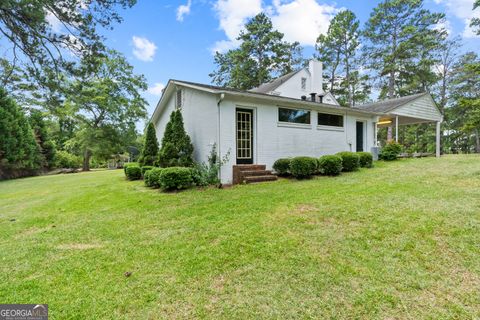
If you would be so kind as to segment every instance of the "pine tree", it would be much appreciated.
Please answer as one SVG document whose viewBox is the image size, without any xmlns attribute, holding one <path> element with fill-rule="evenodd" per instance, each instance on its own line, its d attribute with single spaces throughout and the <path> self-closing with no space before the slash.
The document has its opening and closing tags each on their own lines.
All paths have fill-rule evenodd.
<svg viewBox="0 0 480 320">
<path fill-rule="evenodd" d="M 329 75 L 330 91 L 340 100 L 344 101 L 347 106 L 355 106 L 354 92 L 354 88 L 359 86 L 358 80 L 359 80 L 358 74 L 355 74 L 357 50 L 360 44 L 359 39 L 359 22 L 354 13 L 349 10 L 344 10 L 337 14 L 332 20 L 326 35 L 320 35 L 317 40 L 316 47 L 319 55 L 319 59 L 325 63 L 327 71 Z M 343 80 L 341 81 L 339 91 L 336 87 L 337 78 L 341 73 Z"/>
<path fill-rule="evenodd" d="M 0 176 L 8 176 L 24 175 L 30 173 L 40 167 L 40 158 L 39 149 L 34 137 L 33 132 L 24 113 L 20 107 L 18 107 L 15 101 L 9 97 L 4 89 L 0 88 Z"/>
<path fill-rule="evenodd" d="M 385 79 L 386 83 L 382 85 L 382 96 L 386 95 L 390 98 L 413 93 L 423 91 L 436 80 L 433 68 L 436 62 L 434 55 L 439 47 L 442 39 L 446 35 L 446 31 L 435 28 L 444 18 L 444 14 L 432 13 L 428 10 L 423 8 L 423 0 L 385 0 L 375 8 L 366 24 L 363 34 L 366 41 L 363 48 L 367 66 L 371 70 L 381 79 Z"/>
<path fill-rule="evenodd" d="M 168 167 L 177 166 L 188 167 L 194 165 L 193 156 L 194 149 L 190 138 L 184 128 L 183 117 L 180 110 L 176 110 L 171 113 L 169 122 L 167 123 L 162 141 L 162 145 L 159 154 L 159 160 L 158 162 L 161 167 Z"/>
<path fill-rule="evenodd" d="M 144 146 L 139 160 L 139 163 L 143 166 L 147 165 L 152 166 L 156 162 L 158 155 L 158 150 L 159 148 L 154 125 L 150 122 L 147 127 L 147 129 Z"/>
<path fill-rule="evenodd" d="M 218 85 L 244 90 L 251 89 L 271 80 L 272 78 L 283 75 L 292 71 L 301 63 L 301 48 L 298 42 L 290 43 L 283 40 L 284 35 L 278 31 L 273 29 L 272 23 L 269 17 L 264 13 L 260 13 L 247 22 L 245 26 L 245 30 L 241 32 L 237 40 L 241 42 L 239 48 L 231 50 L 223 54 L 217 52 L 214 59 L 218 69 L 209 75 L 212 79 L 212 82 Z"/>
<path fill-rule="evenodd" d="M 41 157 L 42 163 L 42 167 L 51 168 L 54 166 L 56 149 L 55 144 L 50 138 L 45 121 L 44 116 L 41 111 L 37 110 L 32 110 L 30 114 L 29 121 L 34 133 L 35 138 L 40 150 Z"/>
</svg>

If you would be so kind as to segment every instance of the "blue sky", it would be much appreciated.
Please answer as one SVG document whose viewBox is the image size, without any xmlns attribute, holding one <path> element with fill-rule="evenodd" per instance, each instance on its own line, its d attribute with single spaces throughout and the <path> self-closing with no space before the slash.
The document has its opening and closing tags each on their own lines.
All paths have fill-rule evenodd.
<svg viewBox="0 0 480 320">
<path fill-rule="evenodd" d="M 144 74 L 148 82 L 149 90 L 143 94 L 149 103 L 148 112 L 152 113 L 160 96 L 161 89 L 171 78 L 206 83 L 210 83 L 209 73 L 214 69 L 212 52 L 235 47 L 235 38 L 244 22 L 260 11 L 266 11 L 271 17 L 275 27 L 284 33 L 287 40 L 300 42 L 304 48 L 304 56 L 309 57 L 313 52 L 312 44 L 319 33 L 327 30 L 330 18 L 343 7 L 353 11 L 363 24 L 368 18 L 371 11 L 380 1 L 364 0 L 340 0 L 336 1 L 320 0 L 197 0 L 164 1 L 154 0 L 139 0 L 132 9 L 122 11 L 123 23 L 115 26 L 113 31 L 104 31 L 109 46 L 125 54 L 130 62 L 135 68 L 135 72 Z M 466 26 L 469 19 L 475 15 L 480 17 L 480 12 L 472 12 L 473 0 L 425 0 L 425 7 L 433 11 L 446 13 L 447 17 L 446 26 L 452 35 L 464 35 L 464 50 L 478 50 L 480 46 L 480 38 L 474 36 Z"/>
</svg>

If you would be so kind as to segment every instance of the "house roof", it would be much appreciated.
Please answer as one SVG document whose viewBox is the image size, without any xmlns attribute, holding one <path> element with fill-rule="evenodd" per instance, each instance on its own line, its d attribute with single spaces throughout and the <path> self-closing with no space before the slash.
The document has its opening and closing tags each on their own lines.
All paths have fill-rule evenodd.
<svg viewBox="0 0 480 320">
<path fill-rule="evenodd" d="M 228 93 L 247 97 L 258 98 L 266 99 L 279 102 L 284 101 L 286 102 L 299 103 L 310 106 L 314 106 L 326 108 L 357 112 L 372 115 L 379 115 L 379 113 L 367 110 L 363 110 L 355 107 L 345 107 L 338 105 L 327 104 L 305 100 L 300 99 L 296 98 L 286 97 L 264 93 L 248 91 L 241 90 L 232 88 L 209 85 L 192 82 L 176 80 L 170 80 L 168 85 L 172 82 L 178 85 L 183 85 L 205 90 L 214 93 Z"/>
<path fill-rule="evenodd" d="M 379 113 L 388 113 L 393 110 L 415 100 L 419 98 L 429 94 L 429 93 L 426 92 L 393 99 L 387 99 L 382 101 L 356 106 L 358 108 L 369 111 Z"/>
<path fill-rule="evenodd" d="M 275 90 L 276 89 L 291 78 L 298 73 L 302 69 L 295 71 L 294 71 L 284 75 L 275 79 L 270 82 L 262 84 L 258 87 L 248 91 L 252 92 L 263 93 L 267 93 Z"/>
</svg>

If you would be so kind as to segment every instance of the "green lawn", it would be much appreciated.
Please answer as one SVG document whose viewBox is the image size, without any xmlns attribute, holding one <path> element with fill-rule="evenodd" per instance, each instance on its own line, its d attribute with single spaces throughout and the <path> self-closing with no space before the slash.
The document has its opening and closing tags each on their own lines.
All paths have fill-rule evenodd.
<svg viewBox="0 0 480 320">
<path fill-rule="evenodd" d="M 331 178 L 321 177 L 306 181 L 281 180 L 276 182 L 219 189 L 192 190 L 168 194 L 145 188 L 141 181 L 127 182 L 121 170 L 29 178 L 0 183 L 0 303 L 48 303 L 52 319 L 117 318 L 147 319 L 168 318 L 263 318 L 412 319 L 480 318 L 480 156 L 447 156 L 441 159 L 415 159 L 377 164 L 375 168 Z M 123 276 L 126 271 L 133 272 L 130 277 Z"/>
</svg>

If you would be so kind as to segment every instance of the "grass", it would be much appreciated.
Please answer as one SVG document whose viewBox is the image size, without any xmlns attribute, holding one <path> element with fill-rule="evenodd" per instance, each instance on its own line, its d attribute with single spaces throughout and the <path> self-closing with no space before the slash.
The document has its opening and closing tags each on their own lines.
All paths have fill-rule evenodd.
<svg viewBox="0 0 480 320">
<path fill-rule="evenodd" d="M 447 156 L 440 159 L 413 159 L 387 163 L 377 163 L 375 168 L 331 178 L 323 177 L 305 181 L 286 180 L 224 189 L 189 190 L 181 193 L 165 193 L 145 188 L 141 181 L 127 182 L 121 170 L 29 178 L 0 183 L 0 303 L 48 303 L 52 319 L 105 319 L 210 318 L 238 319 L 255 318 L 419 319 L 480 318 L 480 156 Z M 123 276 L 126 271 L 133 272 L 130 277 Z"/>
</svg>

